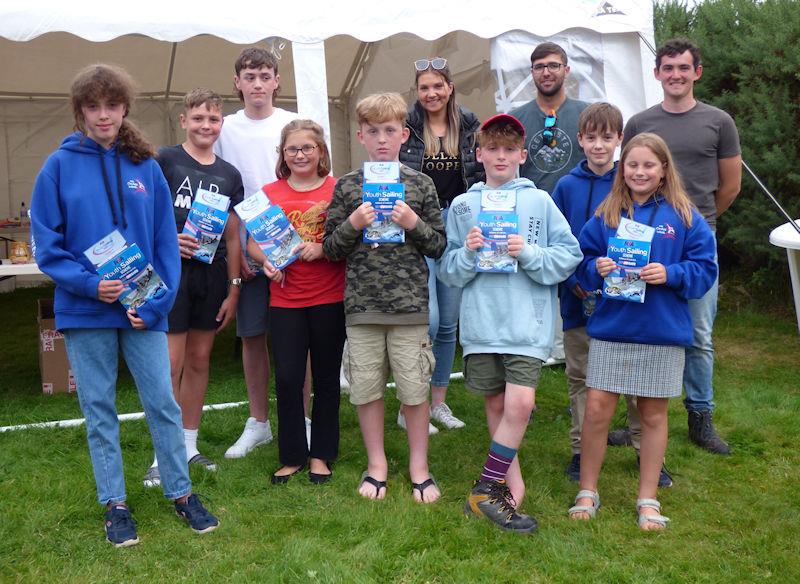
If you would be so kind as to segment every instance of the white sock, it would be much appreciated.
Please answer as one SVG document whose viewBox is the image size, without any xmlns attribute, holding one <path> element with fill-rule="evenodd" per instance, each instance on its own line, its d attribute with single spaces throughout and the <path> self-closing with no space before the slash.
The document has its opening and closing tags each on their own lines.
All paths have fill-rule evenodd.
<svg viewBox="0 0 800 584">
<path fill-rule="evenodd" d="M 154 454 L 153 464 L 152 462 L 151 468 L 153 467 L 157 467 L 158 465 L 157 455 L 156 457 Z"/>
<path fill-rule="evenodd" d="M 186 449 L 187 461 L 192 459 L 192 458 L 200 453 L 197 446 L 198 429 L 189 429 L 183 428 Z"/>
</svg>

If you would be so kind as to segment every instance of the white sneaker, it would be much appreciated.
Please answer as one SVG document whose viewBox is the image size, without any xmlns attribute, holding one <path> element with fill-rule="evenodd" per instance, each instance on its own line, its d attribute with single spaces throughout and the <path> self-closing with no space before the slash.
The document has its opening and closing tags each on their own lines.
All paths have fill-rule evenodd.
<svg viewBox="0 0 800 584">
<path fill-rule="evenodd" d="M 465 424 L 464 422 L 454 416 L 449 406 L 445 403 L 442 403 L 431 409 L 430 414 L 431 418 L 441 424 L 448 429 L 464 428 Z"/>
<path fill-rule="evenodd" d="M 272 441 L 273 437 L 269 420 L 264 423 L 259 423 L 254 417 L 248 417 L 244 430 L 241 435 L 237 440 L 225 453 L 225 458 L 242 458 L 255 448 Z"/>
<path fill-rule="evenodd" d="M 305 426 L 307 442 L 307 446 L 310 450 L 311 444 L 311 428 L 312 420 L 307 417 L 305 417 Z"/>
<path fill-rule="evenodd" d="M 397 425 L 403 429 L 407 431 L 407 427 L 404 415 L 399 411 L 397 419 Z M 437 434 L 440 431 L 434 425 L 429 422 L 429 435 Z"/>
</svg>

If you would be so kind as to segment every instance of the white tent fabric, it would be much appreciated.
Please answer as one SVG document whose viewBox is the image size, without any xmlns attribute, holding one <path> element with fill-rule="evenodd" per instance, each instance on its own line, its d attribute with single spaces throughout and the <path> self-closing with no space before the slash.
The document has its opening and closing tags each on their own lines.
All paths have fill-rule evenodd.
<svg viewBox="0 0 800 584">
<path fill-rule="evenodd" d="M 651 75 L 652 59 L 640 37 L 653 42 L 651 0 L 506 0 L 501 8 L 485 0 L 379 3 L 363 0 L 307 0 L 298 4 L 231 0 L 208 9 L 204 3 L 143 1 L 127 6 L 90 1 L 31 0 L 0 5 L 0 125 L 0 217 L 16 215 L 21 201 L 29 201 L 33 180 L 44 159 L 73 126 L 66 96 L 71 77 L 83 65 L 100 61 L 118 63 L 128 69 L 140 85 L 142 97 L 132 115 L 158 146 L 179 142 L 178 118 L 180 97 L 195 86 L 209 86 L 227 97 L 226 112 L 241 108 L 232 87 L 233 63 L 242 47 L 252 43 L 269 48 L 278 59 L 282 83 L 277 105 L 295 110 L 329 127 L 337 176 L 361 161 L 361 148 L 351 137 L 353 109 L 358 98 L 375 91 L 397 91 L 414 100 L 412 60 L 436 54 L 447 57 L 454 76 L 458 99 L 482 118 L 535 96 L 528 72 L 530 51 L 536 43 L 549 38 L 565 44 L 573 69 L 568 94 L 590 101 L 605 98 L 619 105 L 627 117 L 658 100 L 659 92 Z M 514 97 L 502 92 L 511 86 Z"/>
</svg>

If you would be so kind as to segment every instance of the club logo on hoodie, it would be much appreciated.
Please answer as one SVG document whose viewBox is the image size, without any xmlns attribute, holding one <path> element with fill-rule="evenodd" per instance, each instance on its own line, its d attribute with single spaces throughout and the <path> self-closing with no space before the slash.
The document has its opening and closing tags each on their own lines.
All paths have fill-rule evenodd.
<svg viewBox="0 0 800 584">
<path fill-rule="evenodd" d="M 147 195 L 147 190 L 143 182 L 139 179 L 132 179 L 127 182 L 127 187 L 135 193 L 142 193 Z"/>
<path fill-rule="evenodd" d="M 665 224 L 659 225 L 655 228 L 655 232 L 661 236 L 666 239 L 676 239 L 676 232 L 675 228 L 668 223 Z"/>
</svg>

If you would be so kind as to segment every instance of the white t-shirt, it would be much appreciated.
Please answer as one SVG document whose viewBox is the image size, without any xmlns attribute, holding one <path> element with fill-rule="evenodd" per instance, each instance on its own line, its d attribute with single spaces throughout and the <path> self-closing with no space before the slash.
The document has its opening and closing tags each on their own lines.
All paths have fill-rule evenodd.
<svg viewBox="0 0 800 584">
<path fill-rule="evenodd" d="M 276 168 L 281 131 L 288 122 L 299 118 L 298 114 L 277 107 L 268 118 L 261 120 L 254 120 L 247 117 L 243 109 L 229 115 L 225 116 L 221 134 L 214 146 L 214 150 L 217 155 L 234 166 L 241 173 L 245 198 L 259 191 L 261 187 L 276 180 Z"/>
</svg>

